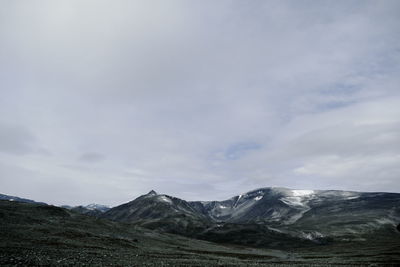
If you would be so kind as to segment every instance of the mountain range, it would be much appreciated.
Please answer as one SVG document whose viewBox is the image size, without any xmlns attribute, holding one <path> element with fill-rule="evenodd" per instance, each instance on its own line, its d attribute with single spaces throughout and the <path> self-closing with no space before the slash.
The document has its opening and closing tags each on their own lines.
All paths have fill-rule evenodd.
<svg viewBox="0 0 400 267">
<path fill-rule="evenodd" d="M 396 228 L 400 222 L 400 193 L 371 193 L 331 190 L 295 190 L 284 188 L 261 188 L 231 198 L 223 201 L 187 201 L 171 196 L 157 193 L 153 190 L 147 194 L 139 197 L 132 201 L 110 209 L 99 216 L 116 221 L 133 223 L 148 228 L 163 232 L 178 234 L 194 238 L 217 242 L 242 244 L 246 245 L 267 247 L 309 245 L 317 243 L 323 244 L 332 242 L 363 241 L 389 237 L 396 233 Z"/>
<path fill-rule="evenodd" d="M 111 208 L 103 205 L 95 204 L 84 206 L 62 206 L 63 208 L 86 215 L 124 223 L 129 223 L 157 231 L 161 233 L 171 233 L 193 238 L 216 242 L 262 247 L 284 247 L 311 246 L 317 244 L 326 244 L 334 242 L 364 241 L 399 237 L 400 219 L 400 194 L 396 193 L 340 191 L 336 190 L 296 190 L 284 188 L 267 187 L 250 191 L 222 201 L 188 201 L 164 194 L 159 194 L 153 190 L 127 203 Z M 23 202 L 36 203 L 32 200 L 4 195 L 0 195 L 0 199 Z"/>
<path fill-rule="evenodd" d="M 24 265 L 73 266 L 109 265 L 130 266 L 258 266 L 278 264 L 282 266 L 331 266 L 335 264 L 362 266 L 371 264 L 397 266 L 400 262 L 400 193 L 374 193 L 328 190 L 295 190 L 284 188 L 262 188 L 238 195 L 223 201 L 188 201 L 152 191 L 129 202 L 112 208 L 96 204 L 73 207 L 69 206 L 57 207 L 14 196 L 0 195 L 0 266 Z"/>
</svg>

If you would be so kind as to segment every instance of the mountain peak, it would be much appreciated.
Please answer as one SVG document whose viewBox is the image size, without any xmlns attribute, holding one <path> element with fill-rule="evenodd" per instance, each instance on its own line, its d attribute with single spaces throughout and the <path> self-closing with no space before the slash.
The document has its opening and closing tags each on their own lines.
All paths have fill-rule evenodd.
<svg viewBox="0 0 400 267">
<path fill-rule="evenodd" d="M 157 192 L 153 190 L 152 190 L 146 195 L 157 195 Z"/>
</svg>

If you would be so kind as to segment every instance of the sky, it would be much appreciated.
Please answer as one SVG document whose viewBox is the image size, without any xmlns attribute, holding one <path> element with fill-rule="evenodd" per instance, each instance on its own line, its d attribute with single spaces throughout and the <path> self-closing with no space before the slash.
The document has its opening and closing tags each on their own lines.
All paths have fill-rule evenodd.
<svg viewBox="0 0 400 267">
<path fill-rule="evenodd" d="M 259 187 L 286 187 L 296 189 L 330 189 L 368 191 L 400 192 L 400 15 L 400 0 L 367 1 L 310 1 L 306 0 L 278 1 L 201 1 L 49 0 L 5 0 L 0 2 L 0 193 L 19 196 L 58 205 L 63 204 L 75 205 L 97 203 L 113 206 L 129 201 L 151 190 L 189 200 L 222 200 Z"/>
</svg>

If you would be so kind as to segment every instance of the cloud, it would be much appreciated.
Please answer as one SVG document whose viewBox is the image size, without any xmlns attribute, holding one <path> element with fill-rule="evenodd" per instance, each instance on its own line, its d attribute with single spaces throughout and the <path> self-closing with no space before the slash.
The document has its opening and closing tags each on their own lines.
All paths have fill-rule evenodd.
<svg viewBox="0 0 400 267">
<path fill-rule="evenodd" d="M 4 123 L 0 123 L 0 152 L 21 155 L 32 153 L 35 151 L 35 146 L 36 138 L 29 130 L 22 126 Z"/>
<path fill-rule="evenodd" d="M 121 1 L 68 1 L 64 2 L 44 1 L 39 6 L 31 1 L 7 1 L 0 4 L 0 122 L 0 144 L 2 168 L 7 169 L 7 177 L 3 181 L 16 196 L 26 194 L 43 201 L 87 203 L 96 202 L 113 205 L 153 189 L 157 191 L 192 199 L 222 199 L 255 187 L 272 186 L 400 191 L 395 164 L 398 155 L 400 56 L 398 41 L 400 37 L 399 1 L 359 1 L 331 2 L 289 1 L 215 2 L 157 1 Z M 19 177 L 18 170 L 32 172 L 36 186 L 23 188 L 13 182 L 13 171 Z M 379 183 L 362 183 L 363 177 L 379 177 Z M 80 186 L 74 193 L 66 193 L 57 183 L 73 188 Z M 36 153 L 38 146 L 52 153 L 47 155 Z"/>
<path fill-rule="evenodd" d="M 106 158 L 103 154 L 92 152 L 86 152 L 88 153 L 83 153 L 79 158 L 79 160 L 85 162 L 90 163 L 94 163 L 102 161 Z"/>
<path fill-rule="evenodd" d="M 228 147 L 225 152 L 225 158 L 229 160 L 235 160 L 240 158 L 244 156 L 244 155 L 252 150 L 257 150 L 261 148 L 261 147 L 259 144 L 251 142 L 244 142 L 240 143 L 234 144 Z"/>
</svg>

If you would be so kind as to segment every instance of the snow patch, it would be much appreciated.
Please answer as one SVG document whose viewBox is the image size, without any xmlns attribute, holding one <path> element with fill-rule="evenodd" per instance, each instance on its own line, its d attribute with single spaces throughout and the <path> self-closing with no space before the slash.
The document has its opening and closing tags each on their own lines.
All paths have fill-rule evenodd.
<svg viewBox="0 0 400 267">
<path fill-rule="evenodd" d="M 281 198 L 280 200 L 284 203 L 297 209 L 297 213 L 293 215 L 284 222 L 285 225 L 293 224 L 294 223 L 301 218 L 302 218 L 305 213 L 311 209 L 309 205 L 308 204 L 311 199 L 315 198 L 314 191 L 312 190 L 291 190 L 293 196 L 289 196 Z"/>
<path fill-rule="evenodd" d="M 350 196 L 352 197 L 348 197 L 345 199 L 349 200 L 356 199 L 360 197 L 361 196 Z"/>
<path fill-rule="evenodd" d="M 301 232 L 301 237 L 305 239 L 311 240 L 315 240 L 315 239 L 324 237 L 323 234 L 320 233 L 316 231 L 312 232 L 306 233 L 305 232 Z"/>
<path fill-rule="evenodd" d="M 282 198 L 281 201 L 288 205 L 292 206 L 305 207 L 307 206 L 302 202 L 302 198 L 300 197 L 284 197 L 286 198 Z"/>
<path fill-rule="evenodd" d="M 96 204 L 92 203 L 94 204 L 90 204 L 84 207 L 90 210 L 105 210 L 109 209 L 109 207 L 104 205 Z"/>
<path fill-rule="evenodd" d="M 242 195 L 239 195 L 238 198 L 233 206 L 234 207 L 236 207 L 239 201 L 242 197 Z"/>
<path fill-rule="evenodd" d="M 168 203 L 172 203 L 171 199 L 167 198 L 169 197 L 164 196 L 160 196 L 157 198 L 161 201 Z"/>
<path fill-rule="evenodd" d="M 262 196 L 258 196 L 254 198 L 257 202 L 258 201 L 264 197 Z"/>
<path fill-rule="evenodd" d="M 291 190 L 293 195 L 293 196 L 297 197 L 302 196 L 307 196 L 313 194 L 314 194 L 314 190 Z"/>
</svg>

